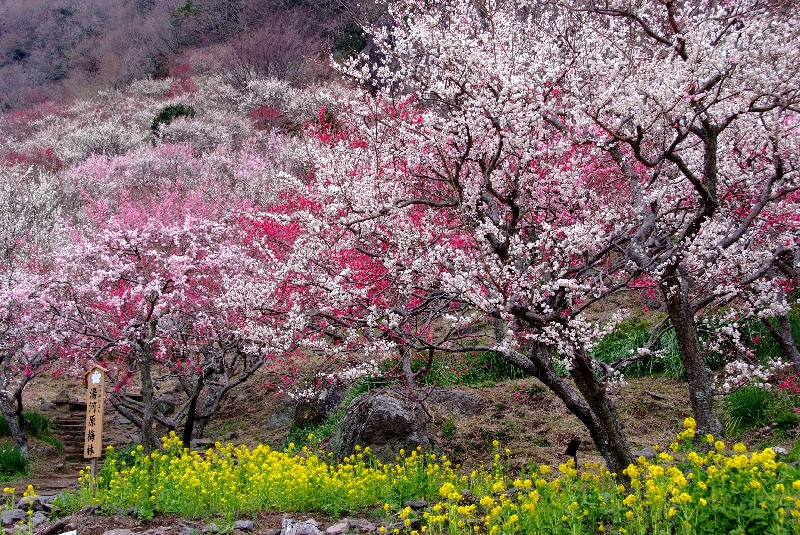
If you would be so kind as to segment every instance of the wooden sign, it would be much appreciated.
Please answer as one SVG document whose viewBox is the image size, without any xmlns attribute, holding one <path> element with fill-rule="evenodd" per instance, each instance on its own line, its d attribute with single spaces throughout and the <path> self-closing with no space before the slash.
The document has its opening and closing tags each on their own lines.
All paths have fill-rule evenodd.
<svg viewBox="0 0 800 535">
<path fill-rule="evenodd" d="M 86 374 L 87 382 L 87 398 L 85 432 L 84 458 L 93 459 L 99 458 L 102 454 L 102 433 L 104 402 L 104 393 L 106 370 L 99 366 L 95 366 Z"/>
</svg>

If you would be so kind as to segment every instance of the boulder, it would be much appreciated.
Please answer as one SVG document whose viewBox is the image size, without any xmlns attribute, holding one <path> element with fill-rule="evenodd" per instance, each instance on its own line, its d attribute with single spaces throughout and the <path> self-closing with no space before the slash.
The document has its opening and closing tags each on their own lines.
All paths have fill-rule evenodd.
<svg viewBox="0 0 800 535">
<path fill-rule="evenodd" d="M 341 458 L 354 452 L 356 444 L 365 447 L 369 446 L 376 457 L 385 462 L 392 461 L 402 448 L 409 452 L 420 446 L 426 450 L 432 445 L 431 441 L 425 429 L 426 414 L 420 405 L 411 401 L 405 396 L 388 388 L 380 388 L 365 393 L 359 396 L 350 404 L 331 439 L 331 448 L 337 457 Z"/>
<path fill-rule="evenodd" d="M 35 511 L 44 511 L 47 505 L 52 504 L 55 497 L 54 495 L 48 495 L 44 496 L 37 496 L 36 498 L 32 499 L 25 497 L 20 498 L 16 504 L 16 508 L 26 510 L 31 507 Z"/>
<path fill-rule="evenodd" d="M 314 392 L 315 396 L 305 397 L 298 400 L 294 415 L 293 426 L 297 428 L 316 426 L 321 424 L 339 409 L 346 394 L 350 387 L 350 384 L 338 382 L 318 389 Z"/>
<path fill-rule="evenodd" d="M 285 394 L 278 402 L 266 423 L 266 430 L 273 430 L 283 428 L 292 425 L 295 419 L 295 412 L 298 405 L 298 401 Z"/>
<path fill-rule="evenodd" d="M 198 438 L 200 439 L 192 439 L 190 443 L 190 449 L 195 450 L 206 450 L 214 447 L 214 441 L 210 439 Z"/>
<path fill-rule="evenodd" d="M 350 525 L 347 519 L 345 519 L 329 526 L 325 531 L 325 535 L 343 535 L 349 532 L 350 528 Z"/>
<path fill-rule="evenodd" d="M 0 514 L 1 521 L 3 526 L 9 526 L 17 523 L 21 521 L 26 522 L 28 518 L 27 512 L 23 510 L 19 509 L 12 509 L 10 510 L 3 511 Z"/>
<path fill-rule="evenodd" d="M 174 396 L 168 393 L 164 393 L 155 399 L 153 404 L 153 408 L 158 412 L 166 416 L 171 415 L 175 411 L 176 405 L 176 401 Z"/>
</svg>

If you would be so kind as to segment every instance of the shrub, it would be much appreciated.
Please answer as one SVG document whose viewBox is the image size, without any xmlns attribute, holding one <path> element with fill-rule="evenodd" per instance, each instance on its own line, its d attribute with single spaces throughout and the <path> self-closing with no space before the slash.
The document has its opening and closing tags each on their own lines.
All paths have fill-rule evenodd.
<svg viewBox="0 0 800 535">
<path fill-rule="evenodd" d="M 787 430 L 797 426 L 800 421 L 800 417 L 795 412 L 792 406 L 791 400 L 785 392 L 770 390 L 755 386 L 744 386 L 727 396 L 724 401 L 724 412 L 728 429 L 734 432 L 744 431 L 763 425 L 774 424 L 778 429 Z"/>
<path fill-rule="evenodd" d="M 362 51 L 367 45 L 367 40 L 365 31 L 359 25 L 351 24 L 346 27 L 337 41 L 332 48 L 332 52 L 334 57 L 343 59 L 353 57 Z"/>
<path fill-rule="evenodd" d="M 24 416 L 27 422 L 26 431 L 28 435 L 38 438 L 45 436 L 49 436 L 51 427 L 51 421 L 46 415 L 33 411 L 24 411 Z M 0 436 L 11 436 L 11 434 L 6 417 L 0 414 Z"/>
<path fill-rule="evenodd" d="M 477 385 L 524 378 L 530 376 L 527 372 L 505 359 L 496 352 L 486 352 L 474 353 L 451 359 L 439 359 L 434 361 L 431 371 L 425 376 L 424 383 L 430 385 L 446 386 L 459 384 L 470 385 Z M 418 359 L 413 363 L 413 367 L 417 369 L 424 364 L 424 359 Z"/>
<path fill-rule="evenodd" d="M 152 135 L 157 137 L 159 133 L 159 128 L 161 124 L 168 125 L 177 117 L 186 117 L 193 118 L 195 115 L 195 109 L 191 106 L 185 106 L 182 103 L 171 105 L 164 107 L 153 120 L 151 126 Z"/>
<path fill-rule="evenodd" d="M 15 477 L 28 474 L 29 461 L 16 446 L 5 444 L 0 446 L 0 479 L 5 480 L 11 479 Z"/>
<path fill-rule="evenodd" d="M 640 320 L 633 319 L 622 322 L 599 342 L 592 351 L 593 356 L 600 362 L 611 363 L 630 356 L 638 349 L 645 346 L 652 332 L 652 326 L 647 322 Z M 638 376 L 651 375 L 659 373 L 680 380 L 685 379 L 685 373 L 680 356 L 674 331 L 670 330 L 663 334 L 655 348 L 655 353 L 625 368 L 625 374 L 631 376 Z"/>
<path fill-rule="evenodd" d="M 33 411 L 25 411 L 24 414 L 27 424 L 26 430 L 29 435 L 37 438 L 49 435 L 51 430 L 51 421 L 49 417 L 40 413 Z"/>
</svg>

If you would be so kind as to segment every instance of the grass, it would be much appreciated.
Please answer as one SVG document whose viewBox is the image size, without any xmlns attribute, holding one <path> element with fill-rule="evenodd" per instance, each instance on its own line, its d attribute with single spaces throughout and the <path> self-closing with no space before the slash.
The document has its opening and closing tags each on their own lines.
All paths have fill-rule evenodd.
<svg viewBox="0 0 800 535">
<path fill-rule="evenodd" d="M 592 353 L 597 360 L 607 363 L 611 363 L 631 355 L 646 344 L 652 331 L 652 323 L 639 319 L 631 319 L 621 323 L 595 346 Z M 685 372 L 681 360 L 675 333 L 671 330 L 663 335 L 654 349 L 654 354 L 629 366 L 624 372 L 629 376 L 639 376 L 661 374 L 680 380 L 685 380 Z M 759 320 L 751 320 L 743 323 L 741 327 L 742 339 L 747 347 L 753 350 L 759 362 L 765 363 L 770 359 L 781 357 L 782 353 L 779 346 L 765 326 Z M 800 340 L 800 311 L 793 310 L 789 315 L 795 341 Z M 716 370 L 725 365 L 725 352 L 708 354 L 709 365 Z M 700 326 L 701 342 L 720 326 L 709 322 Z"/>
<path fill-rule="evenodd" d="M 19 449 L 14 444 L 2 444 L 0 447 L 0 480 L 5 481 L 21 476 L 29 474 L 29 460 L 23 456 Z"/>
<path fill-rule="evenodd" d="M 652 332 L 652 325 L 648 322 L 638 319 L 632 319 L 620 323 L 615 330 L 604 337 L 592 350 L 593 355 L 599 362 L 612 363 L 632 355 L 640 348 L 645 346 Z M 670 330 L 661 337 L 655 349 L 655 354 L 628 366 L 624 373 L 629 376 L 640 376 L 662 374 L 680 380 L 685 379 L 685 371 L 682 364 L 674 331 Z"/>
<path fill-rule="evenodd" d="M 33 437 L 42 442 L 52 445 L 59 454 L 63 450 L 64 446 L 58 438 L 52 435 L 51 422 L 50 418 L 43 414 L 29 410 L 23 413 L 27 423 L 26 428 L 26 432 L 29 436 Z M 11 433 L 6 418 L 0 414 L 0 437 L 10 437 Z"/>
<path fill-rule="evenodd" d="M 734 433 L 740 433 L 759 427 L 767 425 L 774 425 L 779 431 L 787 431 L 800 425 L 800 416 L 794 411 L 792 401 L 785 392 L 753 386 L 745 386 L 728 395 L 723 402 L 723 412 L 727 431 Z"/>
<path fill-rule="evenodd" d="M 446 359 L 438 359 L 433 363 L 431 371 L 426 375 L 423 381 L 426 385 L 446 386 L 461 385 L 475 386 L 480 385 L 490 385 L 498 382 L 525 378 L 531 375 L 494 352 L 479 352 Z M 414 362 L 414 367 L 417 368 L 423 365 L 423 359 Z"/>
</svg>

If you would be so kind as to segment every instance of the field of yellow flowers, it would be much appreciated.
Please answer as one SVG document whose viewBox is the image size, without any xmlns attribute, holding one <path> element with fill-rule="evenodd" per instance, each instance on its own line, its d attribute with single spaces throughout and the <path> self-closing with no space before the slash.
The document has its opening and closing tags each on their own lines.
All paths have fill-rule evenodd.
<svg viewBox="0 0 800 535">
<path fill-rule="evenodd" d="M 232 517 L 262 511 L 319 511 L 331 515 L 365 513 L 386 518 L 380 532 L 466 535 L 471 532 L 491 535 L 543 533 L 562 534 L 800 534 L 800 468 L 776 461 L 776 453 L 770 449 L 751 452 L 740 442 L 731 447 L 711 436 L 695 437 L 695 420 L 687 418 L 677 440 L 651 460 L 641 457 L 618 477 L 595 463 L 577 469 L 572 461 L 553 468 L 547 465 L 532 466 L 522 473 L 510 474 L 504 465 L 505 456 L 495 441 L 495 456 L 488 465 L 464 475 L 444 456 L 416 451 L 401 454 L 393 464 L 381 464 L 365 448 L 340 462 L 307 447 L 297 450 L 291 444 L 285 451 L 218 444 L 204 454 L 186 449 L 174 434 L 163 439 L 164 450 L 148 456 L 137 450 L 131 463 L 119 460 L 111 447 L 104 467 L 94 482 L 83 475 L 81 490 L 70 498 L 74 506 L 95 503 L 106 511 L 134 507 L 143 518 L 158 513 L 171 513 L 189 517 Z M 409 500 L 426 500 L 429 506 L 421 513 L 403 505 Z"/>
</svg>

